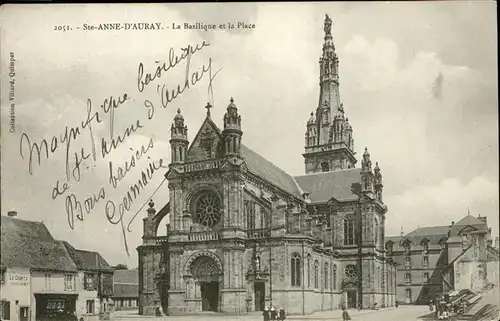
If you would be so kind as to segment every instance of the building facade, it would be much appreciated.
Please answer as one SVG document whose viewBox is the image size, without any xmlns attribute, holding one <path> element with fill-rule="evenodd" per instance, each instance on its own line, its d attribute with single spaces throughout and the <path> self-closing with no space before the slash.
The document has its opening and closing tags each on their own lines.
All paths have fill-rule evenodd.
<svg viewBox="0 0 500 321">
<path fill-rule="evenodd" d="M 404 304 L 427 304 L 437 296 L 455 290 L 469 289 L 475 291 L 487 284 L 494 284 L 498 286 L 498 241 L 494 248 L 490 230 L 487 225 L 487 217 L 467 215 L 457 222 L 453 222 L 448 226 L 435 226 L 418 228 L 406 235 L 402 232 L 400 237 L 386 237 L 386 246 L 387 256 L 393 259 L 397 264 L 397 301 Z"/>
<path fill-rule="evenodd" d="M 113 299 L 115 303 L 115 310 L 120 310 L 137 309 L 139 305 L 139 285 L 138 276 L 139 272 L 137 269 L 127 270 L 115 270 L 113 283 L 114 287 L 114 294 Z"/>
<path fill-rule="evenodd" d="M 113 295 L 113 276 L 114 270 L 98 252 L 75 249 L 70 243 L 64 241 L 63 244 L 77 267 L 76 290 L 78 294 L 76 305 L 76 310 L 77 316 L 82 317 L 85 321 L 90 320 L 97 320 L 100 313 L 112 310 L 114 303 L 112 299 Z"/>
<path fill-rule="evenodd" d="M 40 321 L 57 319 L 63 316 L 76 315 L 80 321 L 80 317 L 87 321 L 99 319 L 99 308 L 104 308 L 103 301 L 111 301 L 113 286 L 113 271 L 102 257 L 96 252 L 83 251 L 74 249 L 69 243 L 55 240 L 42 222 L 36 222 L 19 219 L 16 212 L 9 212 L 8 216 L 1 216 L 2 246 L 1 265 L 2 277 L 1 290 L 1 320 L 26 321 L 31 320 Z M 98 259 L 100 268 L 96 268 L 94 259 Z M 89 286 L 88 279 L 96 286 Z M 89 273 L 95 277 L 89 278 Z"/>
<path fill-rule="evenodd" d="M 152 200 L 144 220 L 143 244 L 139 248 L 139 309 L 141 314 L 153 314 L 159 306 L 171 313 L 185 313 L 207 311 L 240 314 L 261 310 L 266 306 L 284 307 L 289 314 L 308 314 L 315 311 L 339 309 L 343 306 L 352 307 L 392 306 L 395 302 L 396 280 L 394 263 L 385 255 L 385 216 L 387 208 L 383 201 L 382 173 L 377 163 L 373 168 L 367 148 L 363 154 L 360 168 L 356 167 L 353 130 L 346 116 L 339 94 L 338 61 L 331 33 L 331 20 L 327 15 L 324 26 L 325 35 L 320 66 L 320 87 L 319 102 L 306 125 L 304 162 L 306 175 L 293 177 L 247 147 L 242 142 L 242 120 L 235 102 L 231 97 L 221 131 L 211 117 L 209 103 L 206 118 L 190 145 L 184 120 L 179 109 L 171 128 L 171 163 L 166 176 L 169 182 L 170 201 L 157 213 Z M 166 237 L 156 237 L 161 219 L 170 212 L 170 226 Z"/>
</svg>

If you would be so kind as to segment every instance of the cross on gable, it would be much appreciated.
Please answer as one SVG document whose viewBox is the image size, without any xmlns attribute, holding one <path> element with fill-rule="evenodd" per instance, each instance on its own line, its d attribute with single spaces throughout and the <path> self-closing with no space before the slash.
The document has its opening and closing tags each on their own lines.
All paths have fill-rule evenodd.
<svg viewBox="0 0 500 321">
<path fill-rule="evenodd" d="M 211 102 L 207 102 L 207 105 L 205 107 L 207 110 L 207 117 L 210 117 L 211 115 L 210 109 L 214 107 L 209 103 Z"/>
</svg>

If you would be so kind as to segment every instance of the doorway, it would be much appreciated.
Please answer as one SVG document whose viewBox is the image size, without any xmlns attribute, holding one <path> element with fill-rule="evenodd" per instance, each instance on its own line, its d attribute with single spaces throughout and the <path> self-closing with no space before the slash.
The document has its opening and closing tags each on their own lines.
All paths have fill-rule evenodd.
<svg viewBox="0 0 500 321">
<path fill-rule="evenodd" d="M 211 311 L 216 312 L 218 311 L 219 295 L 219 282 L 213 281 L 209 282 L 201 282 L 200 287 L 202 299 L 202 311 Z"/>
<path fill-rule="evenodd" d="M 20 321 L 28 321 L 29 319 L 29 307 L 25 307 L 21 306 L 20 309 Z"/>
<path fill-rule="evenodd" d="M 265 307 L 265 283 L 263 282 L 255 282 L 254 285 L 254 295 L 255 307 L 255 311 L 263 311 Z"/>
<path fill-rule="evenodd" d="M 357 304 L 357 290 L 346 290 L 347 296 L 347 308 L 356 308 Z"/>
</svg>

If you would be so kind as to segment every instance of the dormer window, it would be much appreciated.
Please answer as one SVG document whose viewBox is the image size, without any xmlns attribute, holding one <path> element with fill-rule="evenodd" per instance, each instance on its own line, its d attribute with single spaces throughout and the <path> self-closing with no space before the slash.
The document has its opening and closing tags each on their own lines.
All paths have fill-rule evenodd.
<svg viewBox="0 0 500 321">
<path fill-rule="evenodd" d="M 410 255 L 410 246 L 409 242 L 406 242 L 402 245 L 404 246 L 405 254 L 406 255 Z"/>
</svg>

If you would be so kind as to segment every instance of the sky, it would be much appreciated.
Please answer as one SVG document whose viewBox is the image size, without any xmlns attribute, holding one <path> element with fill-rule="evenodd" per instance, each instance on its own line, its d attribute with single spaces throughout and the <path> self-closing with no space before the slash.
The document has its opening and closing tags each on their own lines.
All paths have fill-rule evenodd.
<svg viewBox="0 0 500 321">
<path fill-rule="evenodd" d="M 110 264 L 124 263 L 131 267 L 137 266 L 137 248 L 142 242 L 142 219 L 146 214 L 144 205 L 152 194 L 158 211 L 168 202 L 168 186 L 164 178 L 170 158 L 170 126 L 177 110 L 181 108 L 191 141 L 205 117 L 207 100 L 213 104 L 212 118 L 220 127 L 229 99 L 233 97 L 242 118 L 243 143 L 292 175 L 304 175 L 303 157 L 305 125 L 311 111 L 316 110 L 319 93 L 319 59 L 323 42 L 323 22 L 326 13 L 333 21 L 332 33 L 340 63 L 340 95 L 354 132 L 355 146 L 359 157 L 367 145 L 373 162 L 378 161 L 384 178 L 384 201 L 390 209 L 386 215 L 386 235 L 399 235 L 402 228 L 406 234 L 419 226 L 448 225 L 468 214 L 486 216 L 494 234 L 498 236 L 498 95 L 496 9 L 494 1 L 461 2 L 437 2 L 197 4 L 113 4 L 2 6 L 0 63 L 1 67 L 1 212 L 16 210 L 19 218 L 44 222 L 55 238 L 69 241 L 75 248 L 99 251 Z M 168 61 L 171 47 L 178 56 L 187 45 L 204 47 L 139 91 L 137 82 L 140 63 L 145 73 L 154 73 L 158 65 Z M 184 83 L 188 63 L 190 74 L 198 71 L 201 80 L 162 108 L 160 96 L 161 88 L 173 88 Z M 137 22 L 161 23 L 162 30 L 85 30 L 84 25 Z M 123 200 L 129 188 L 141 178 L 151 162 L 158 166 L 139 195 L 130 202 Z M 109 141 L 138 122 L 142 125 L 113 150 L 103 157 L 100 152 L 101 140 Z M 66 149 L 69 156 L 69 169 L 74 168 L 74 155 L 90 154 L 93 140 L 97 147 L 96 160 L 91 156 L 81 162 L 79 181 L 70 173 L 69 182 L 66 175 Z M 99 111 L 100 123 L 95 120 L 68 143 L 64 138 L 65 130 L 80 126 L 88 119 L 89 99 L 94 113 Z M 50 156 L 32 159 L 31 174 L 28 139 L 31 144 L 47 140 Z M 84 213 L 83 220 L 68 221 L 68 198 L 70 206 L 78 200 Z M 130 168 L 114 188 L 109 179 L 110 161 L 116 174 L 119 167 Z M 184 23 L 216 25 L 216 30 L 184 29 Z M 104 100 L 125 100 L 110 112 Z M 9 126 L 12 102 L 15 115 L 15 132 Z M 8 94 L 13 77 L 15 98 L 10 102 Z M 254 29 L 237 28 L 238 22 L 255 25 Z M 16 75 L 9 76 L 12 58 Z M 213 75 L 200 73 L 204 65 Z M 69 26 L 72 30 L 60 31 L 57 26 Z M 158 234 L 165 234 L 165 221 Z M 53 191 L 58 181 L 58 194 Z"/>
</svg>

